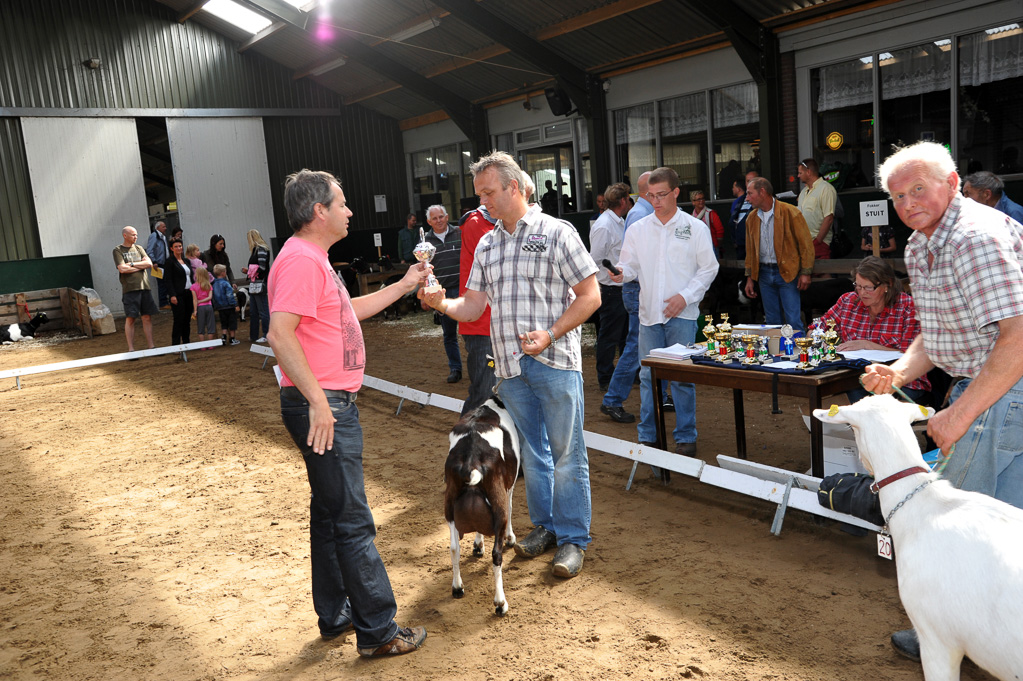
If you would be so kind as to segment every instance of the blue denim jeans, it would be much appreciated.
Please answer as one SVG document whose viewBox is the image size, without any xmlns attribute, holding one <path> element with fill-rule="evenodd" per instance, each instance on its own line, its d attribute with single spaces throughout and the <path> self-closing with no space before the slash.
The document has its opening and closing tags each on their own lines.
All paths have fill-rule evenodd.
<svg viewBox="0 0 1023 681">
<path fill-rule="evenodd" d="M 800 292 L 797 285 L 798 277 L 787 283 L 781 276 L 776 266 L 767 266 L 761 262 L 759 268 L 758 279 L 761 300 L 764 307 L 766 324 L 790 324 L 795 331 L 803 330 L 800 305 Z"/>
<path fill-rule="evenodd" d="M 309 429 L 308 402 L 296 388 L 282 388 L 280 397 L 282 418 L 285 426 L 304 458 L 311 490 L 310 511 L 310 535 L 313 602 L 321 634 L 335 633 L 346 627 L 349 621 L 354 622 L 358 647 L 374 647 L 390 641 L 398 630 L 395 622 L 396 604 L 386 570 L 374 544 L 375 524 L 365 496 L 362 461 L 363 440 L 358 410 L 354 402 L 341 397 L 327 397 L 335 420 L 333 447 L 322 455 L 315 454 L 306 443 Z"/>
<path fill-rule="evenodd" d="M 254 341 L 261 337 L 266 337 L 269 329 L 269 320 L 270 316 L 268 298 L 264 283 L 264 291 L 260 293 L 254 294 L 250 293 L 249 300 L 250 308 L 249 312 L 250 316 L 250 340 Z"/>
<path fill-rule="evenodd" d="M 663 324 L 651 326 L 641 325 L 639 335 L 639 357 L 646 358 L 652 349 L 666 347 L 679 343 L 686 345 L 694 343 L 698 321 L 674 318 Z M 695 386 L 691 383 L 670 382 L 675 405 L 676 425 L 673 434 L 675 443 L 694 443 L 697 439 L 695 415 Z M 642 442 L 657 442 L 657 427 L 654 408 L 654 396 L 650 369 L 643 366 L 640 370 L 641 407 L 639 423 L 637 427 L 638 440 Z M 670 447 L 670 443 L 663 443 L 666 448 Z"/>
<path fill-rule="evenodd" d="M 1023 509 L 1023 380 L 1020 380 L 999 400 L 976 419 L 967 432 L 955 445 L 955 450 L 944 472 L 944 477 L 957 488 L 984 493 L 1017 507 Z M 951 403 L 957 400 L 971 381 L 967 379 L 961 381 L 954 387 L 950 396 Z"/>
<path fill-rule="evenodd" d="M 583 434 L 584 406 L 582 372 L 552 368 L 526 355 L 520 361 L 521 375 L 500 382 L 499 393 L 520 433 L 521 454 L 530 519 L 535 526 L 542 526 L 556 534 L 559 546 L 569 542 L 585 550 L 590 541 L 591 503 L 588 457 Z"/>
<path fill-rule="evenodd" d="M 468 372 L 469 384 L 468 395 L 464 402 L 461 414 L 465 414 L 479 406 L 493 395 L 493 387 L 496 382 L 495 371 L 488 356 L 493 355 L 490 335 L 462 335 L 465 344 L 467 353 L 466 366 Z"/>
<path fill-rule="evenodd" d="M 462 371 L 462 362 L 458 338 L 458 322 L 453 318 L 440 314 L 440 318 L 443 335 L 443 341 L 449 367 L 449 371 Z M 446 291 L 446 298 L 458 298 L 458 291 L 457 287 L 452 287 Z"/>
<path fill-rule="evenodd" d="M 639 305 L 639 286 L 634 282 L 628 282 L 623 285 L 622 294 L 622 302 L 628 316 L 628 333 L 625 346 L 620 355 L 609 384 L 609 388 L 603 399 L 603 405 L 608 406 L 621 407 L 630 394 L 639 365 L 638 337 L 640 324 L 638 315 Z"/>
</svg>

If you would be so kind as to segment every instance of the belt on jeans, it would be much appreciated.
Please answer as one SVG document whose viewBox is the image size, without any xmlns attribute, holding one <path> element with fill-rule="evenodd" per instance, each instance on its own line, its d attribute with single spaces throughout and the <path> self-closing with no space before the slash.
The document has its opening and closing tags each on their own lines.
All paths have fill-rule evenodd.
<svg viewBox="0 0 1023 681">
<path fill-rule="evenodd" d="M 761 268 L 767 268 L 778 269 L 778 267 L 777 263 L 767 263 L 761 262 L 760 265 Z"/>
<path fill-rule="evenodd" d="M 350 402 L 356 402 L 358 393 L 341 390 L 323 389 L 324 394 L 329 398 L 334 398 L 344 400 Z M 281 388 L 281 395 L 289 399 L 306 399 L 297 387 L 291 386 L 286 386 Z"/>
</svg>

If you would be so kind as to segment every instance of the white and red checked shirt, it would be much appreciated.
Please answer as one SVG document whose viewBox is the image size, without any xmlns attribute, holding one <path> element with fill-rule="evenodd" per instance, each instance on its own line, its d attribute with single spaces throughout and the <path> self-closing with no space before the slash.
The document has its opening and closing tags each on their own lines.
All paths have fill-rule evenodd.
<svg viewBox="0 0 1023 681">
<path fill-rule="evenodd" d="M 953 376 L 977 377 L 999 335 L 999 320 L 1023 315 L 1023 226 L 995 209 L 970 201 L 957 194 L 950 203 L 931 238 L 915 231 L 906 244 L 905 259 L 911 283 L 917 318 L 921 326 L 926 353 L 931 362 Z"/>
<path fill-rule="evenodd" d="M 871 320 L 869 310 L 853 291 L 842 295 L 836 303 L 820 318 L 826 322 L 829 318 L 836 321 L 835 327 L 843 343 L 855 340 L 865 340 L 905 352 L 913 341 L 921 332 L 920 326 L 916 318 L 913 300 L 907 293 L 900 293 L 894 305 L 884 307 L 877 317 Z M 925 376 L 910 383 L 905 388 L 929 391 L 931 386 Z"/>
<path fill-rule="evenodd" d="M 500 219 L 491 231 L 483 235 L 476 248 L 473 265 L 465 288 L 486 293 L 491 307 L 491 337 L 495 360 L 495 374 L 501 378 L 511 378 L 520 375 L 519 361 L 522 357 L 519 334 L 538 329 L 549 329 L 564 313 L 576 297 L 572 288 L 597 272 L 597 267 L 571 223 L 543 214 L 539 206 L 534 204 L 517 223 L 514 233 L 509 234 Z M 580 329 L 576 327 L 535 357 L 542 363 L 556 369 L 581 371 Z"/>
</svg>

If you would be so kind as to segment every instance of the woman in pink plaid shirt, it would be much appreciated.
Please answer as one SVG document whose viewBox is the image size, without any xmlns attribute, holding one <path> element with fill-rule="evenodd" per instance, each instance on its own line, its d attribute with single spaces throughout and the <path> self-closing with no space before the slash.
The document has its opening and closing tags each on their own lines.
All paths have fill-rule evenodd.
<svg viewBox="0 0 1023 681">
<path fill-rule="evenodd" d="M 911 296 L 902 291 L 901 284 L 889 262 L 876 256 L 866 256 L 853 270 L 854 292 L 843 294 L 836 303 L 822 318 L 826 322 L 829 318 L 834 320 L 842 343 L 836 347 L 839 351 L 862 350 L 897 350 L 905 352 L 921 330 L 915 315 L 915 309 Z M 918 404 L 932 388 L 925 375 L 905 386 L 902 390 Z M 858 389 L 847 393 L 850 401 L 856 401 L 868 395 L 866 391 Z"/>
</svg>

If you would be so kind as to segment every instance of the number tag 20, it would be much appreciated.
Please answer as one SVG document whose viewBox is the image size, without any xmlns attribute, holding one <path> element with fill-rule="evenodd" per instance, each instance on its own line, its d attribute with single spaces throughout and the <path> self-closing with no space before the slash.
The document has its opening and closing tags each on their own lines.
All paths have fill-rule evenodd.
<svg viewBox="0 0 1023 681">
<path fill-rule="evenodd" d="M 890 535 L 883 533 L 879 533 L 877 536 L 877 550 L 878 556 L 889 560 L 893 560 L 893 543 Z"/>
</svg>

